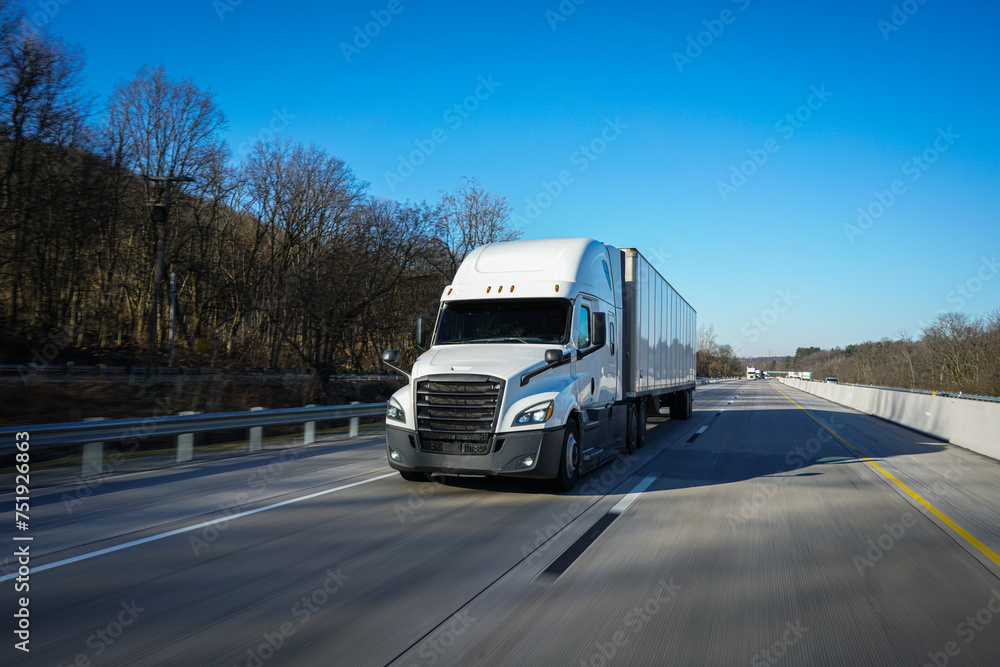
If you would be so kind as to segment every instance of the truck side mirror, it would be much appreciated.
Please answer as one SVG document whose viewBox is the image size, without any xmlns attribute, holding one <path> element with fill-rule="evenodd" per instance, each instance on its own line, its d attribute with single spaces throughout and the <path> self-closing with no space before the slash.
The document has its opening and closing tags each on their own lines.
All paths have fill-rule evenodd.
<svg viewBox="0 0 1000 667">
<path fill-rule="evenodd" d="M 544 354 L 544 358 L 545 362 L 549 364 L 553 364 L 558 363 L 562 361 L 564 356 L 562 350 L 558 349 L 547 349 Z"/>
<path fill-rule="evenodd" d="M 601 347 L 605 345 L 607 341 L 606 313 L 601 312 L 593 313 L 593 329 L 591 339 L 592 346 Z"/>
<path fill-rule="evenodd" d="M 416 318 L 415 345 L 422 350 L 425 350 L 426 336 L 426 318 L 422 316 Z"/>
<path fill-rule="evenodd" d="M 396 349 L 388 349 L 383 351 L 381 358 L 386 365 L 407 378 L 407 382 L 411 380 L 411 375 L 397 365 L 400 355 L 400 351 Z"/>
</svg>

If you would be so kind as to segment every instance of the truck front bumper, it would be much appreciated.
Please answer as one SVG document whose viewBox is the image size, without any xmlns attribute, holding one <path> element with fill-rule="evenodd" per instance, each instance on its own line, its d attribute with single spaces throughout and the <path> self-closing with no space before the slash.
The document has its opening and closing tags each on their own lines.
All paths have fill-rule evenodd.
<svg viewBox="0 0 1000 667">
<path fill-rule="evenodd" d="M 564 427 L 518 432 L 497 433 L 491 437 L 489 454 L 446 454 L 422 451 L 420 447 L 420 437 L 416 432 L 387 425 L 386 430 L 387 454 L 389 465 L 395 470 L 461 475 L 498 475 L 537 479 L 552 479 L 558 475 L 564 436 Z M 533 465 L 517 467 L 527 456 L 533 457 Z M 394 461 L 393 451 L 399 459 Z"/>
</svg>

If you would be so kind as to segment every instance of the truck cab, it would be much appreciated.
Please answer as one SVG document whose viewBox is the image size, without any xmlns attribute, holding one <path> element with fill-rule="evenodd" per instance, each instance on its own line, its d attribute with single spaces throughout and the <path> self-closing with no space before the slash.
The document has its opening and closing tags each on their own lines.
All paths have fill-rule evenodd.
<svg viewBox="0 0 1000 667">
<path fill-rule="evenodd" d="M 409 383 L 392 396 L 387 407 L 386 432 L 388 463 L 409 481 L 427 480 L 427 474 L 496 475 L 553 480 L 555 489 L 570 490 L 580 474 L 642 444 L 646 410 L 652 399 L 629 392 L 628 332 L 622 327 L 627 311 L 623 251 L 591 239 L 545 239 L 491 244 L 475 249 L 465 258 L 451 284 L 444 288 L 429 346 L 409 371 Z M 382 358 L 389 366 L 398 362 L 398 350 L 387 350 Z M 426 334 L 418 323 L 418 345 L 424 347 Z"/>
</svg>

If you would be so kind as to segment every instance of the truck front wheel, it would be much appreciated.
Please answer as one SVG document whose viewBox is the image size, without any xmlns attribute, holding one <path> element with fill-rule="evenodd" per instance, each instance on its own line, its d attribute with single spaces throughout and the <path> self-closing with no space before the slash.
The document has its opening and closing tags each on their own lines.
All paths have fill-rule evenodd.
<svg viewBox="0 0 1000 667">
<path fill-rule="evenodd" d="M 580 444 L 579 427 L 575 421 L 571 421 L 567 426 L 565 431 L 558 476 L 553 481 L 553 487 L 557 492 L 570 492 L 575 485 L 578 476 L 580 459 Z"/>
</svg>

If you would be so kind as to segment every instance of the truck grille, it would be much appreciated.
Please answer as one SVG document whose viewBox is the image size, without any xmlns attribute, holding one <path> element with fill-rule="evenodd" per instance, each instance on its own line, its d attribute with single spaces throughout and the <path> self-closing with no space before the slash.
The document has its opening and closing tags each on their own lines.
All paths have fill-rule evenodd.
<svg viewBox="0 0 1000 667">
<path fill-rule="evenodd" d="M 420 447 L 423 451 L 448 454 L 489 454 L 492 437 L 504 381 L 483 376 L 433 377 L 417 382 L 417 419 L 420 438 Z"/>
</svg>

